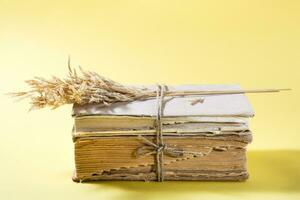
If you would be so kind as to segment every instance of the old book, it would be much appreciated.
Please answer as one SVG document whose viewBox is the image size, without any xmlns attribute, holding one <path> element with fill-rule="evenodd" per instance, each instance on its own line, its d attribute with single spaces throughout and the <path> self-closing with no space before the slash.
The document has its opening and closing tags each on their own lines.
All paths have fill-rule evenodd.
<svg viewBox="0 0 300 200">
<path fill-rule="evenodd" d="M 185 96 L 172 98 L 164 97 L 165 103 L 161 120 L 162 125 L 161 130 L 165 148 L 163 152 L 162 167 L 161 172 L 164 180 L 245 180 L 248 176 L 246 161 L 246 145 L 251 142 L 252 134 L 248 125 L 249 118 L 253 116 L 253 110 L 244 94 L 228 94 L 224 95 Z M 135 101 L 124 103 L 115 103 L 108 107 L 98 104 L 74 105 L 73 110 L 74 123 L 73 138 L 75 149 L 75 171 L 73 181 L 106 180 L 157 180 L 157 168 L 156 151 L 152 144 L 157 144 L 157 99 L 150 99 L 142 101 Z M 240 86 L 234 85 L 184 85 L 180 86 L 169 86 L 168 89 L 172 91 L 215 91 L 240 90 Z M 198 98 L 203 98 L 197 104 L 192 103 Z"/>
</svg>

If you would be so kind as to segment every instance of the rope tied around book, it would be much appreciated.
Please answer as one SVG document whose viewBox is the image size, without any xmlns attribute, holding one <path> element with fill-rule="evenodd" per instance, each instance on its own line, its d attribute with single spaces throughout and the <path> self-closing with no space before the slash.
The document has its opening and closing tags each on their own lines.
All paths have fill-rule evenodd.
<svg viewBox="0 0 300 200">
<path fill-rule="evenodd" d="M 140 135 L 138 135 L 138 139 L 142 140 L 146 145 L 137 148 L 134 152 L 134 154 L 138 157 L 146 156 L 155 154 L 156 169 L 157 181 L 161 182 L 164 180 L 163 171 L 163 164 L 164 158 L 163 160 L 164 153 L 172 157 L 181 157 L 185 154 L 191 154 L 194 156 L 203 156 L 207 155 L 212 152 L 215 148 L 210 148 L 209 152 L 203 153 L 205 152 L 200 152 L 186 151 L 180 148 L 176 147 L 172 147 L 171 145 L 167 145 L 164 143 L 162 129 L 162 122 L 164 106 L 166 102 L 164 99 L 165 90 L 167 89 L 167 86 L 163 85 L 159 85 L 158 84 L 156 93 L 157 93 L 156 100 L 157 98 L 157 104 L 156 127 L 156 144 L 144 137 Z M 221 150 L 226 150 L 224 149 L 218 149 Z M 170 101 L 173 97 L 169 99 Z"/>
<path fill-rule="evenodd" d="M 144 141 L 147 145 L 148 146 L 143 146 L 136 149 L 134 153 L 137 157 L 150 155 L 155 153 L 156 157 L 156 168 L 157 180 L 161 182 L 162 180 L 163 182 L 163 156 L 164 152 L 165 152 L 173 156 L 177 153 L 178 156 L 182 154 L 181 152 L 173 148 L 172 149 L 165 145 L 163 141 L 162 126 L 162 122 L 164 103 L 164 95 L 166 87 L 165 85 L 158 85 L 157 87 L 156 94 L 157 104 L 156 125 L 156 144 L 152 142 L 139 134 L 138 138 Z"/>
</svg>

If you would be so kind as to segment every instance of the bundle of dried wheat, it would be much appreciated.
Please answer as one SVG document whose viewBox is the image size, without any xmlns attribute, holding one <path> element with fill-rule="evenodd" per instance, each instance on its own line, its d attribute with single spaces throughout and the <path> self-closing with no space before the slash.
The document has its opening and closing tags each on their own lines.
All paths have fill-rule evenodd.
<svg viewBox="0 0 300 200">
<path fill-rule="evenodd" d="M 143 100 L 156 97 L 156 92 L 145 88 L 138 88 L 124 85 L 104 77 L 94 72 L 85 71 L 79 67 L 80 73 L 78 74 L 75 69 L 72 69 L 68 64 L 69 74 L 64 80 L 54 76 L 50 79 L 46 79 L 39 77 L 35 77 L 34 79 L 25 81 L 32 89 L 28 91 L 22 92 L 9 93 L 9 95 L 22 99 L 30 98 L 32 106 L 31 106 L 30 110 L 43 108 L 46 107 L 50 107 L 53 109 L 65 104 L 89 104 L 96 103 L 107 107 L 113 103 L 122 102 L 130 102 L 136 100 Z M 289 89 L 265 89 L 261 90 L 240 90 L 218 91 L 166 91 L 165 96 L 187 96 L 200 95 L 231 94 L 254 93 L 277 92 Z"/>
</svg>

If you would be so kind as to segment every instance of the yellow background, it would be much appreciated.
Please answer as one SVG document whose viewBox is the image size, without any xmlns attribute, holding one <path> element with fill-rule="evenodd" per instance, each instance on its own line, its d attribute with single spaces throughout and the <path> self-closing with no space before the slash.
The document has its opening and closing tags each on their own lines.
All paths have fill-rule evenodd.
<svg viewBox="0 0 300 200">
<path fill-rule="evenodd" d="M 300 107 L 300 74 L 300 1 L 295 0 L 211 1 L 145 0 L 123 1 L 119 0 L 105 1 L 32 1 L 0 0 L 0 89 L 1 93 L 0 184 L 0 198 L 5 200 L 10 199 L 171 199 L 199 199 L 203 198 L 226 199 L 263 199 L 300 199 L 300 147 L 299 143 L 300 135 L 299 121 Z M 15 102 L 3 93 L 25 89 L 23 80 L 36 76 L 49 77 L 53 75 L 64 76 L 67 72 L 66 62 L 70 53 L 74 67 L 80 65 L 88 70 L 92 70 L 123 83 L 140 83 L 144 84 L 157 83 L 181 84 L 190 83 L 239 83 L 244 88 L 292 88 L 292 91 L 275 94 L 252 94 L 248 96 L 257 114 L 251 121 L 251 127 L 254 133 L 253 143 L 249 147 L 249 161 L 250 179 L 245 183 L 187 182 L 144 183 L 140 182 L 103 182 L 80 184 L 74 183 L 70 180 L 74 166 L 73 161 L 73 147 L 70 133 L 72 125 L 71 106 L 65 106 L 55 111 L 43 110 L 27 113 L 28 102 Z"/>
</svg>

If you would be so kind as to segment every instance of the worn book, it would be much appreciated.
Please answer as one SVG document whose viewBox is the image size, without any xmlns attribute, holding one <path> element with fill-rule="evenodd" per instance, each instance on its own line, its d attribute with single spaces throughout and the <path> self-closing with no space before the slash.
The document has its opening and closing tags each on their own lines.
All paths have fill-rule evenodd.
<svg viewBox="0 0 300 200">
<path fill-rule="evenodd" d="M 143 180 L 148 181 L 157 180 L 158 176 L 164 180 L 217 180 L 240 181 L 247 179 L 248 175 L 246 160 L 246 149 L 252 138 L 252 133 L 249 128 L 249 120 L 254 114 L 249 102 L 244 94 L 215 94 L 215 95 L 163 97 L 163 107 L 158 115 L 159 104 L 156 98 L 126 102 L 118 102 L 106 107 L 101 104 L 74 104 L 73 109 L 74 125 L 72 133 L 75 150 L 75 169 L 73 180 L 78 181 L 107 180 Z M 242 90 L 238 85 L 181 85 L 179 86 L 168 86 L 166 90 L 175 91 L 225 91 Z M 159 138 L 162 145 L 157 144 Z M 155 87 L 149 85 L 150 89 Z M 158 139 L 158 132 L 161 133 Z M 156 123 L 159 119 L 160 124 Z"/>
</svg>

